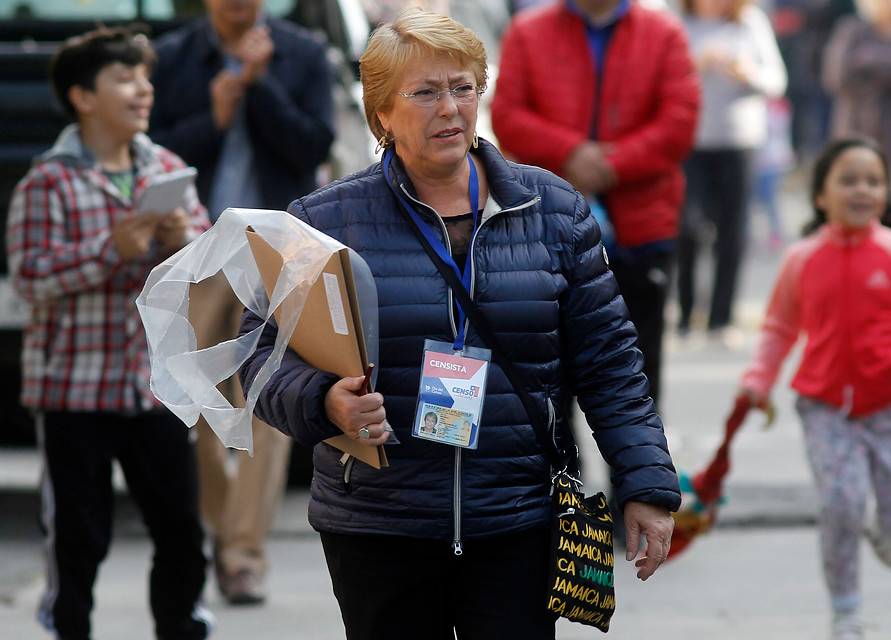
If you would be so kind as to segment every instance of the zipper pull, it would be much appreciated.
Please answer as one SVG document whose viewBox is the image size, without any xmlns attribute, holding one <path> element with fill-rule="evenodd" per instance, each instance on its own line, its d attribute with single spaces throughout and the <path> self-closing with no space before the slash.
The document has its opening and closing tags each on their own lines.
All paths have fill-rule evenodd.
<svg viewBox="0 0 891 640">
<path fill-rule="evenodd" d="M 461 541 L 459 540 L 455 540 L 452 545 L 453 547 L 454 555 L 459 556 L 463 555 L 463 550 Z"/>
</svg>

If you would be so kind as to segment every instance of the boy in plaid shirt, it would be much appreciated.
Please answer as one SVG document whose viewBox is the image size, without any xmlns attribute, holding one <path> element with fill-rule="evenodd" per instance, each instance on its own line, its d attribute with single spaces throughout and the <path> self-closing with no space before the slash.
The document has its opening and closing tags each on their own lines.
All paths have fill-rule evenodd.
<svg viewBox="0 0 891 640">
<path fill-rule="evenodd" d="M 110 545 L 113 507 L 112 462 L 117 459 L 154 544 L 150 583 L 150 601 L 157 638 L 167 640 L 205 639 L 213 618 L 199 605 L 206 572 L 202 529 L 197 507 L 197 482 L 193 447 L 187 426 L 159 404 L 150 391 L 148 345 L 134 302 L 152 268 L 210 226 L 193 187 L 180 208 L 138 215 L 133 207 L 151 177 L 185 166 L 180 157 L 153 143 L 145 134 L 154 97 L 149 75 L 155 59 L 146 39 L 123 29 L 100 29 L 67 41 L 53 57 L 49 76 L 59 102 L 76 123 L 63 130 L 52 149 L 41 156 L 17 186 L 10 205 L 7 234 L 9 270 L 17 291 L 29 301 L 32 312 L 24 334 L 22 403 L 34 411 L 44 465 L 42 517 L 46 535 L 47 587 L 40 605 L 40 621 L 61 640 L 89 640 L 94 579 Z"/>
</svg>

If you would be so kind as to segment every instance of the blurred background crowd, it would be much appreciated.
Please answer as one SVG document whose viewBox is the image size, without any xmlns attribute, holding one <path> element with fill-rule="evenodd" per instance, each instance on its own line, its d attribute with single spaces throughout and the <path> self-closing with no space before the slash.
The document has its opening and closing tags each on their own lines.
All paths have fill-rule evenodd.
<svg viewBox="0 0 891 640">
<path fill-rule="evenodd" d="M 616 273 L 642 336 L 657 334 L 644 346 L 654 398 L 658 401 L 661 335 L 671 334 L 680 341 L 706 340 L 715 347 L 733 350 L 742 347 L 735 309 L 738 274 L 753 249 L 777 254 L 802 232 L 784 213 L 779 197 L 789 179 L 802 182 L 818 152 L 831 138 L 855 133 L 869 135 L 891 152 L 891 0 L 624 0 L 619 7 L 639 4 L 674 16 L 683 30 L 698 83 L 698 105 L 690 106 L 689 121 L 678 120 L 675 169 L 681 168 L 687 181 L 677 192 L 678 234 L 627 244 L 616 213 L 621 208 L 616 190 L 622 188 L 629 169 L 606 163 L 600 182 L 578 183 L 567 165 L 552 168 L 590 197 L 593 214 L 602 213 L 604 229 L 618 231 L 612 251 Z M 544 166 L 517 137 L 534 133 L 504 125 L 495 96 L 508 94 L 501 71 L 517 61 L 502 59 L 502 44 L 515 16 L 556 0 L 264 0 L 266 14 L 307 28 L 325 42 L 325 54 L 333 74 L 329 117 L 334 130 L 329 152 L 294 197 L 376 162 L 375 143 L 364 121 L 357 65 L 371 31 L 409 4 L 451 16 L 480 35 L 489 54 L 489 81 L 480 108 L 478 135 L 501 147 L 507 157 Z M 5 215 L 13 185 L 25 174 L 33 156 L 45 150 L 65 124 L 46 84 L 46 64 L 60 41 L 97 25 L 141 23 L 154 42 L 226 0 L 0 0 L 0 211 Z M 0 362 L 3 406 L 10 408 L 0 428 L 0 446 L 34 446 L 35 438 L 31 416 L 19 406 L 21 331 L 27 319 L 25 305 L 13 294 L 5 268 L 0 273 Z M 310 451 L 295 446 L 291 451 L 287 482 L 298 487 L 308 483 L 311 473 Z M 262 587 L 248 585 L 229 599 L 245 605 L 264 601 Z M 156 121 L 150 134 L 196 165 Z M 609 139 L 598 140 L 596 124 L 591 123 L 592 151 L 611 159 Z M 641 307 L 633 306 L 634 290 L 646 278 L 662 292 L 643 289 Z M 222 538 L 218 501 L 216 518 L 205 513 L 218 543 Z M 258 545 L 268 532 L 278 497 L 269 506 Z M 725 48 L 738 40 L 746 55 L 734 57 Z M 663 262 L 640 259 L 663 250 L 670 243 Z M 761 216 L 766 234 L 752 234 L 753 222 Z M 256 206 L 288 207 L 286 202 L 256 202 Z M 609 117 L 609 108 L 617 105 L 599 104 L 600 113 Z M 598 7 L 599 0 L 583 0 L 578 5 Z M 515 100 L 501 111 L 504 115 L 516 107 Z M 643 150 L 644 155 L 657 156 L 656 148 Z M 209 206 L 212 221 L 221 212 Z M 280 475 L 265 482 L 281 485 Z M 636 83 L 630 75 L 621 82 Z"/>
</svg>

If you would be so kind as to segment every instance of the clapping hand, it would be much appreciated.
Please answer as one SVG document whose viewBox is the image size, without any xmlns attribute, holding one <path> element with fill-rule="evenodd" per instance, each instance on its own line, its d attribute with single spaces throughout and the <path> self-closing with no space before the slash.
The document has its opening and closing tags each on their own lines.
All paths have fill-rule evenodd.
<svg viewBox="0 0 891 640">
<path fill-rule="evenodd" d="M 269 35 L 269 26 L 261 26 L 250 30 L 242 38 L 235 49 L 235 54 L 242 62 L 242 68 L 239 80 L 246 86 L 252 85 L 255 80 L 266 72 L 274 50 L 274 44 Z"/>
</svg>

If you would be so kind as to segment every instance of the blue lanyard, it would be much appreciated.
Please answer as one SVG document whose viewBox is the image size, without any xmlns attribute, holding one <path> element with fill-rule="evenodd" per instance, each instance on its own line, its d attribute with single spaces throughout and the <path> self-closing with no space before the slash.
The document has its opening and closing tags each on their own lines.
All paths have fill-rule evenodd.
<svg viewBox="0 0 891 640">
<path fill-rule="evenodd" d="M 446 264 L 452 268 L 459 277 L 468 293 L 470 294 L 472 274 L 472 238 L 463 274 L 460 270 L 446 247 L 410 204 L 403 197 L 401 191 L 392 184 L 389 171 L 390 164 L 394 155 L 394 151 L 392 147 L 385 152 L 383 164 L 383 170 L 386 181 L 394 192 L 400 202 L 429 243 Z M 479 197 L 478 192 L 478 175 L 474 164 L 468 153 L 467 159 L 469 164 L 470 174 L 468 191 L 474 223 L 474 230 L 477 226 Z M 456 337 L 454 343 L 454 349 L 458 351 L 463 350 L 464 346 L 466 315 L 460 304 L 456 301 L 458 312 L 458 324 Z"/>
</svg>

